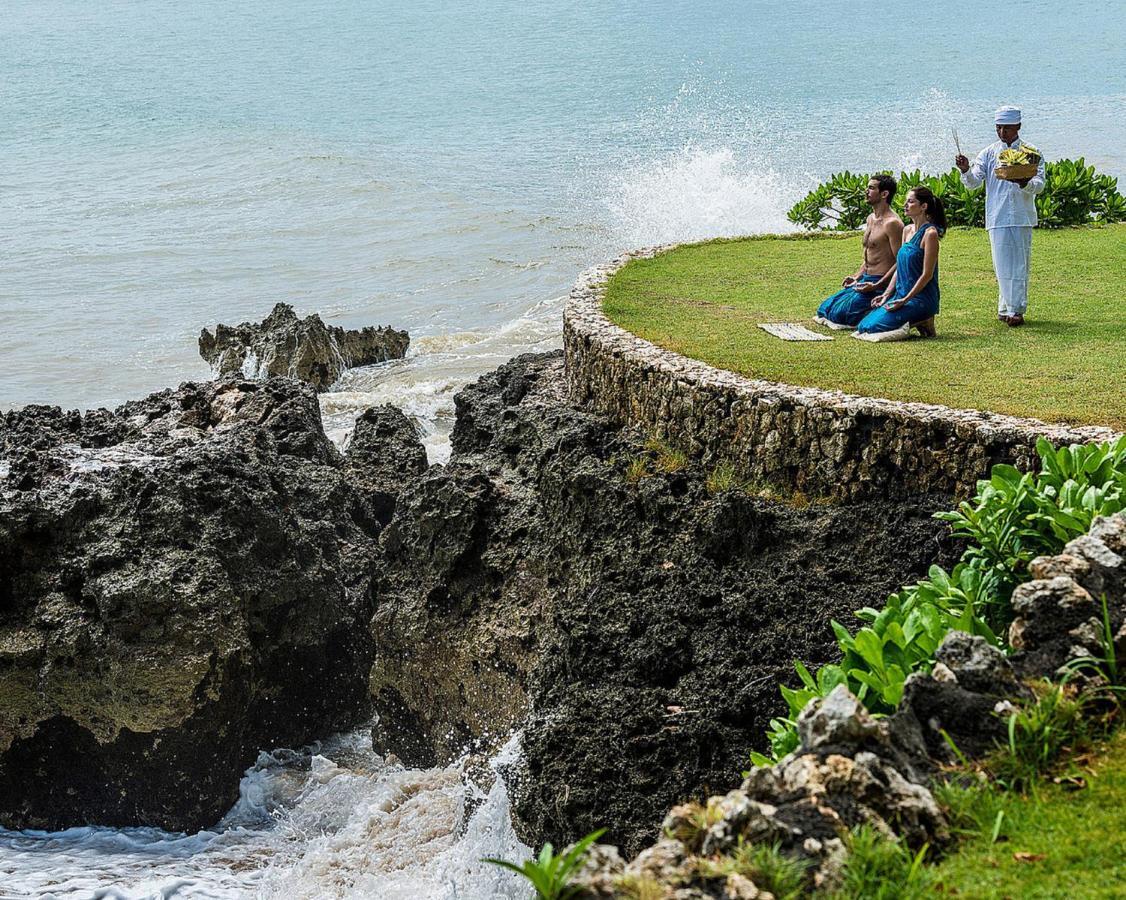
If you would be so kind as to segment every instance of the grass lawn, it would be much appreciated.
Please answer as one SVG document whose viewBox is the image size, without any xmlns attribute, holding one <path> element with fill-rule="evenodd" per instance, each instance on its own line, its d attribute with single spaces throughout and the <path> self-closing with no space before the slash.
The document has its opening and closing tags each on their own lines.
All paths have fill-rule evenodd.
<svg viewBox="0 0 1126 900">
<path fill-rule="evenodd" d="M 1052 784 L 1040 788 L 1036 798 L 1013 798 L 1005 808 L 1004 839 L 992 844 L 988 837 L 973 838 L 938 866 L 939 896 L 957 896 L 979 900 L 1010 898 L 1017 900 L 1045 900 L 1126 897 L 1126 732 L 1120 731 L 1086 777 L 1088 788 L 1076 791 Z"/>
<path fill-rule="evenodd" d="M 857 270 L 862 256 L 859 235 L 723 240 L 682 247 L 652 259 L 631 261 L 609 280 L 604 307 L 607 316 L 622 327 L 663 347 L 745 375 L 798 385 L 840 389 L 850 393 L 988 410 L 1058 422 L 1107 425 L 1123 431 L 1126 426 L 1126 223 L 1104 227 L 1034 231 L 1028 324 L 1012 330 L 996 320 L 997 289 L 986 231 L 978 229 L 953 229 L 942 242 L 940 261 L 941 311 L 937 319 L 938 339 L 874 345 L 810 323 L 819 302 L 839 288 L 841 279 Z M 755 327 L 765 322 L 800 322 L 834 337 L 833 342 L 784 342 Z"/>
</svg>

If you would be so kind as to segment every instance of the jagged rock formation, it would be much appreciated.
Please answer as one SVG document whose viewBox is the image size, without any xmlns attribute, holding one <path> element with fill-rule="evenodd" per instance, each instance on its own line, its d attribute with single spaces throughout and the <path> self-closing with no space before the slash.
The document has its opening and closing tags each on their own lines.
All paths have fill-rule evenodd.
<svg viewBox="0 0 1126 900">
<path fill-rule="evenodd" d="M 1106 652 L 1100 643 L 1103 629 L 1101 598 L 1106 597 L 1108 614 L 1118 660 L 1126 658 L 1126 514 L 1095 520 L 1088 533 L 1068 543 L 1060 555 L 1049 557 L 1039 557 L 1029 565 L 1033 579 L 1017 587 L 1011 600 L 1017 616 L 1010 628 L 1009 642 L 1018 651 L 1014 656 L 1014 665 L 1024 675 L 1056 675 L 1070 659 Z"/>
<path fill-rule="evenodd" d="M 346 330 L 337 326 L 326 326 L 317 313 L 298 320 L 292 306 L 279 302 L 261 323 L 243 323 L 237 326 L 217 325 L 214 334 L 203 328 L 199 338 L 199 352 L 220 378 L 240 376 L 249 378 L 293 377 L 311 384 L 319 391 L 327 390 L 347 368 L 373 364 L 403 357 L 409 345 L 408 333 L 387 327 L 367 327 L 360 330 Z"/>
<path fill-rule="evenodd" d="M 835 649 L 828 619 L 851 621 L 852 612 L 921 575 L 932 561 L 950 561 L 956 550 L 930 512 L 949 506 L 949 497 L 831 506 L 757 497 L 736 489 L 708 494 L 704 472 L 691 465 L 666 473 L 638 435 L 574 407 L 565 398 L 560 354 L 516 359 L 458 394 L 452 460 L 405 488 L 393 520 L 380 539 L 384 558 L 373 625 L 376 648 L 371 684 L 381 723 L 375 741 L 417 764 L 454 759 L 467 745 L 487 748 L 522 723 L 524 758 L 510 787 L 521 834 L 528 843 L 571 839 L 603 825 L 630 852 L 652 838 L 667 807 L 685 797 L 735 784 L 770 717 L 779 713 L 778 679 L 788 677 L 794 657 L 819 665 Z M 648 477 L 627 478 L 632 463 L 649 458 Z"/>
<path fill-rule="evenodd" d="M 1017 682 L 1003 655 L 980 639 L 954 632 L 938 651 L 947 672 L 943 683 L 929 676 L 913 676 L 900 709 L 891 719 L 875 720 L 843 685 L 809 704 L 798 718 L 799 748 L 773 766 L 753 769 L 738 789 L 710 799 L 676 806 L 664 817 L 660 839 L 626 864 L 613 848 L 602 848 L 583 872 L 581 897 L 589 899 L 634 896 L 624 888 L 643 882 L 652 897 L 728 898 L 759 897 L 758 888 L 746 878 L 736 885 L 716 879 L 716 861 L 745 843 L 769 845 L 806 862 L 810 886 L 830 890 L 838 883 L 846 853 L 844 839 L 849 828 L 864 824 L 915 849 L 926 844 L 938 852 L 951 839 L 947 822 L 928 785 L 939 761 L 948 761 L 946 752 L 931 758 L 925 733 L 955 722 L 965 722 L 966 709 L 973 710 L 974 727 L 1000 725 L 992 709 Z M 958 666 L 968 652 L 997 677 L 991 682 L 973 662 L 960 668 L 974 690 L 959 686 L 951 664 Z M 955 687 L 936 704 L 931 686 Z M 919 697 L 927 698 L 924 710 L 915 705 Z M 967 696 L 981 700 L 967 704 Z"/>
<path fill-rule="evenodd" d="M 372 656 L 367 626 L 372 613 L 371 577 L 380 522 L 390 518 L 401 475 L 344 459 L 323 434 L 316 392 L 294 380 L 186 384 L 108 412 L 64 413 L 56 408 L 30 407 L 0 417 L 0 521 L 0 823 L 9 828 L 56 828 L 82 824 L 144 824 L 185 831 L 211 825 L 234 803 L 242 773 L 261 749 L 300 745 L 356 721 L 371 708 L 366 682 Z M 409 425 L 400 412 L 384 410 L 366 416 L 353 444 L 371 462 L 383 444 L 417 471 L 422 447 L 408 442 Z M 348 480 L 358 466 L 366 476 Z"/>
</svg>

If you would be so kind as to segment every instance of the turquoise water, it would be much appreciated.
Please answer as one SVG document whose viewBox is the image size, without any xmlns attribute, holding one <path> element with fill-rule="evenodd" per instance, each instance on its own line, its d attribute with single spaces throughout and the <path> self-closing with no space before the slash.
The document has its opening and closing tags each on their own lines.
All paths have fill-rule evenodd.
<svg viewBox="0 0 1126 900">
<path fill-rule="evenodd" d="M 995 14 L 970 1 L 943 4 L 812 2 L 469 2 L 216 2 L 41 0 L 5 4 L 0 45 L 0 325 L 6 338 L 0 404 L 108 405 L 207 372 L 193 345 L 201 326 L 261 317 L 278 299 L 345 325 L 389 323 L 426 338 L 400 384 L 431 424 L 445 415 L 452 386 L 517 351 L 557 343 L 560 300 L 579 270 L 624 246 L 786 228 L 784 211 L 818 176 L 842 168 L 948 165 L 953 125 L 970 147 L 991 139 L 990 112 L 1002 100 L 1026 107 L 1025 135 L 1053 156 L 1084 154 L 1115 175 L 1126 172 L 1122 43 L 1126 4 L 1008 2 Z M 351 387 L 379 389 L 371 377 Z"/>
<path fill-rule="evenodd" d="M 845 168 L 947 168 L 954 126 L 969 149 L 992 141 L 991 111 L 1002 102 L 1025 107 L 1024 137 L 1053 157 L 1082 155 L 1113 175 L 1126 176 L 1126 4 L 1086 2 L 693 2 L 366 2 L 101 0 L 7 0 L 0 10 L 0 408 L 40 401 L 84 408 L 110 404 L 208 373 L 194 346 L 202 326 L 260 318 L 280 299 L 342 325 L 390 324 L 413 333 L 413 355 L 402 363 L 351 372 L 321 401 L 329 427 L 341 438 L 357 411 L 375 402 L 397 402 L 423 425 L 433 458 L 442 458 L 457 388 L 515 353 L 559 345 L 562 300 L 580 270 L 631 246 L 789 228 L 784 210 L 823 175 Z M 0 835 L 0 896 L 516 897 L 475 862 L 480 856 L 515 852 L 504 796 L 491 797 L 467 828 L 459 817 L 460 784 L 453 770 L 405 771 L 373 756 L 359 732 L 297 762 L 262 763 L 243 783 L 248 796 L 217 831 L 184 838 L 147 830 L 79 828 L 56 835 Z"/>
</svg>

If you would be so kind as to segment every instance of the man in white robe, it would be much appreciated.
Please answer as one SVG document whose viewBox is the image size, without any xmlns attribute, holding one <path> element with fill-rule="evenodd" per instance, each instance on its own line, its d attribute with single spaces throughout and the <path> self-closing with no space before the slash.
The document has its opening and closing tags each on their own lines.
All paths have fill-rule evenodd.
<svg viewBox="0 0 1126 900">
<path fill-rule="evenodd" d="M 1013 327 L 1023 325 L 1028 302 L 1027 295 L 1031 253 L 1032 230 L 1037 224 L 1035 197 L 1043 190 L 1045 183 L 1045 165 L 1041 157 L 1035 177 L 1018 181 L 1008 181 L 998 178 L 995 173 L 999 155 L 1004 149 L 1020 146 L 1021 111 L 1016 107 L 1002 106 L 995 113 L 995 124 L 999 140 L 983 149 L 972 164 L 964 155 L 957 156 L 955 162 L 961 173 L 961 182 L 970 189 L 986 184 L 986 227 L 990 240 L 993 261 L 999 286 L 998 319 Z"/>
</svg>

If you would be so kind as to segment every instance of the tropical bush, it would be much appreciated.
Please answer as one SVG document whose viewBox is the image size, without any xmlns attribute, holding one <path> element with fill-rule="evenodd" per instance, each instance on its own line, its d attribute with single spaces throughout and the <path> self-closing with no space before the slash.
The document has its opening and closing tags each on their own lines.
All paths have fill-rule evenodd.
<svg viewBox="0 0 1126 900">
<path fill-rule="evenodd" d="M 1119 192 L 1116 178 L 1098 173 L 1081 158 L 1077 160 L 1060 160 L 1046 164 L 1045 189 L 1035 198 L 1040 226 L 1054 228 L 1098 222 L 1103 223 L 1126 221 L 1126 198 Z M 834 175 L 793 206 L 788 213 L 788 220 L 809 230 L 825 228 L 840 231 L 854 230 L 862 227 L 870 210 L 865 199 L 866 188 L 871 175 L 846 171 Z M 944 174 L 935 176 L 925 175 L 920 171 L 904 172 L 898 176 L 899 188 L 892 204 L 894 210 L 903 217 L 903 201 L 909 190 L 920 185 L 928 186 L 943 203 L 949 224 L 972 227 L 985 227 L 985 196 L 983 187 L 971 190 L 962 184 L 958 170 L 952 169 Z"/>
<path fill-rule="evenodd" d="M 935 516 L 950 523 L 954 534 L 968 539 L 970 544 L 951 573 L 932 565 L 926 578 L 891 595 L 882 609 L 864 608 L 855 614 L 865 624 L 854 633 L 835 621 L 831 623 L 842 655 L 841 663 L 822 666 L 814 676 L 800 661 L 793 662 L 801 686 L 779 688 L 787 705 L 787 714 L 771 720 L 767 734 L 771 756 L 751 753 L 754 765 L 766 765 L 797 748 L 796 717 L 811 699 L 825 696 L 839 684 L 845 684 L 874 715 L 893 713 L 902 697 L 906 678 L 913 672 L 929 672 L 935 661 L 935 652 L 949 631 L 958 630 L 981 636 L 998 647 L 1006 648 L 1004 637 L 1012 619 L 1011 596 L 1016 586 L 1029 578 L 1028 565 L 1034 557 L 1058 553 L 1068 541 L 1087 532 L 1095 518 L 1126 510 L 1126 440 L 1125 436 L 1113 442 L 1055 448 L 1043 438 L 1036 444 L 1041 463 L 1040 472 L 1022 473 L 1010 465 L 995 465 L 988 480 L 978 481 L 976 497 Z M 1106 659 L 1087 662 L 1109 672 L 1112 685 L 1120 677 L 1112 647 Z"/>
<path fill-rule="evenodd" d="M 1035 556 L 1058 553 L 1068 541 L 1088 531 L 1095 517 L 1110 515 L 1126 509 L 1126 437 L 1113 442 L 1055 448 L 1043 438 L 1036 443 L 1042 469 L 1037 473 L 1022 473 L 1008 464 L 993 467 L 990 480 L 979 482 L 975 499 L 960 504 L 956 511 L 940 513 L 935 517 L 949 522 L 955 535 L 969 538 L 970 544 L 961 561 L 982 572 L 989 581 L 989 594 L 981 598 L 983 615 L 993 628 L 1000 630 L 1011 622 L 1010 597 L 1015 586 L 1028 578 L 1028 565 Z"/>
</svg>

